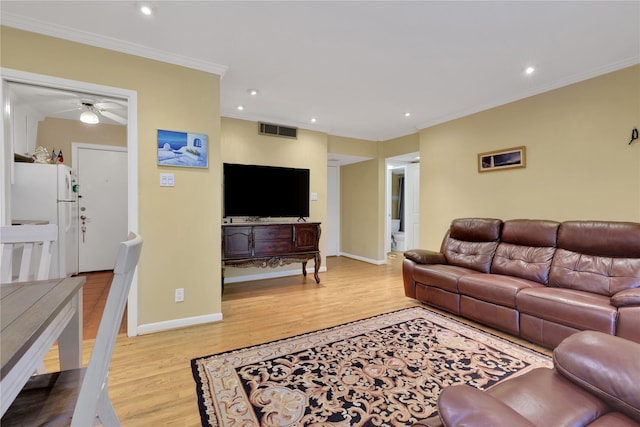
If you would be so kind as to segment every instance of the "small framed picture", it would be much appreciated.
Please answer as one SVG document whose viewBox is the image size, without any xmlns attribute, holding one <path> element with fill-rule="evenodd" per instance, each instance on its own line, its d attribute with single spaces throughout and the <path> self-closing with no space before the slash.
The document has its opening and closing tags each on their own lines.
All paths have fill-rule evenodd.
<svg viewBox="0 0 640 427">
<path fill-rule="evenodd" d="M 171 131 L 158 129 L 157 134 L 158 165 L 165 166 L 174 166 L 204 168 L 208 168 L 208 146 L 207 135 L 194 133 Z"/>
<path fill-rule="evenodd" d="M 518 168 L 522 168 L 526 167 L 526 146 L 519 146 L 521 147 L 516 147 L 481 153 L 478 154 L 478 172 L 484 172 Z"/>
</svg>

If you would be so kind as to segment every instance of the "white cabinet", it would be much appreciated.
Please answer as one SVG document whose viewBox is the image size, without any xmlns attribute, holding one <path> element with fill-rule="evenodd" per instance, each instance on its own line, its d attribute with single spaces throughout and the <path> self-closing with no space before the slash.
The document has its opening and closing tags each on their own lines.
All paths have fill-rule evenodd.
<svg viewBox="0 0 640 427">
<path fill-rule="evenodd" d="M 26 107 L 13 105 L 13 149 L 14 153 L 30 156 L 34 153 L 36 147 L 37 137 L 38 123 L 40 119 L 39 115 L 35 113 Z"/>
</svg>

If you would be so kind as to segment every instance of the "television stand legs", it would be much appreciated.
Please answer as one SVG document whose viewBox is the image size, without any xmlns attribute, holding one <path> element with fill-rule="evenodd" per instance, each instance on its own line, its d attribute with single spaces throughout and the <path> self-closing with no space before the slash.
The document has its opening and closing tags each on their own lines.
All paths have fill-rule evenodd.
<svg viewBox="0 0 640 427">
<path fill-rule="evenodd" d="M 321 258 L 319 253 L 317 253 L 314 257 L 314 278 L 317 284 L 319 284 L 320 283 L 320 279 L 318 273 L 320 268 Z M 308 260 L 307 262 L 306 260 L 302 262 L 302 272 L 304 277 L 306 277 L 307 276 L 307 272 L 306 268 Z"/>
</svg>

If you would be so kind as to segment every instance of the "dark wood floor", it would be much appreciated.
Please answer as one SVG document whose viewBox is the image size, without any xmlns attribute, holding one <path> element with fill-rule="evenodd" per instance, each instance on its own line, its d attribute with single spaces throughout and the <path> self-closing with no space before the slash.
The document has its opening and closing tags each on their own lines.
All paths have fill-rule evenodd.
<svg viewBox="0 0 640 427">
<path fill-rule="evenodd" d="M 113 276 L 113 271 L 99 271 L 101 272 L 82 273 L 77 276 L 86 276 L 86 283 L 83 289 L 83 339 L 92 339 L 96 337 L 98 328 L 107 298 Z M 121 327 L 120 333 L 126 333 L 126 309 Z"/>
</svg>

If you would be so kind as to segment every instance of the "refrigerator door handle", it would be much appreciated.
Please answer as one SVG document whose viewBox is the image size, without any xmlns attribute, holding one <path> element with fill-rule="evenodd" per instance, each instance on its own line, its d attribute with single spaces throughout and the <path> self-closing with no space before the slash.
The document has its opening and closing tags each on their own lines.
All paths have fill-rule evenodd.
<svg viewBox="0 0 640 427">
<path fill-rule="evenodd" d="M 69 233 L 70 229 L 71 231 L 72 223 L 72 209 L 68 208 L 70 209 L 66 209 L 67 213 L 67 218 L 68 216 L 65 226 L 65 233 Z"/>
</svg>

